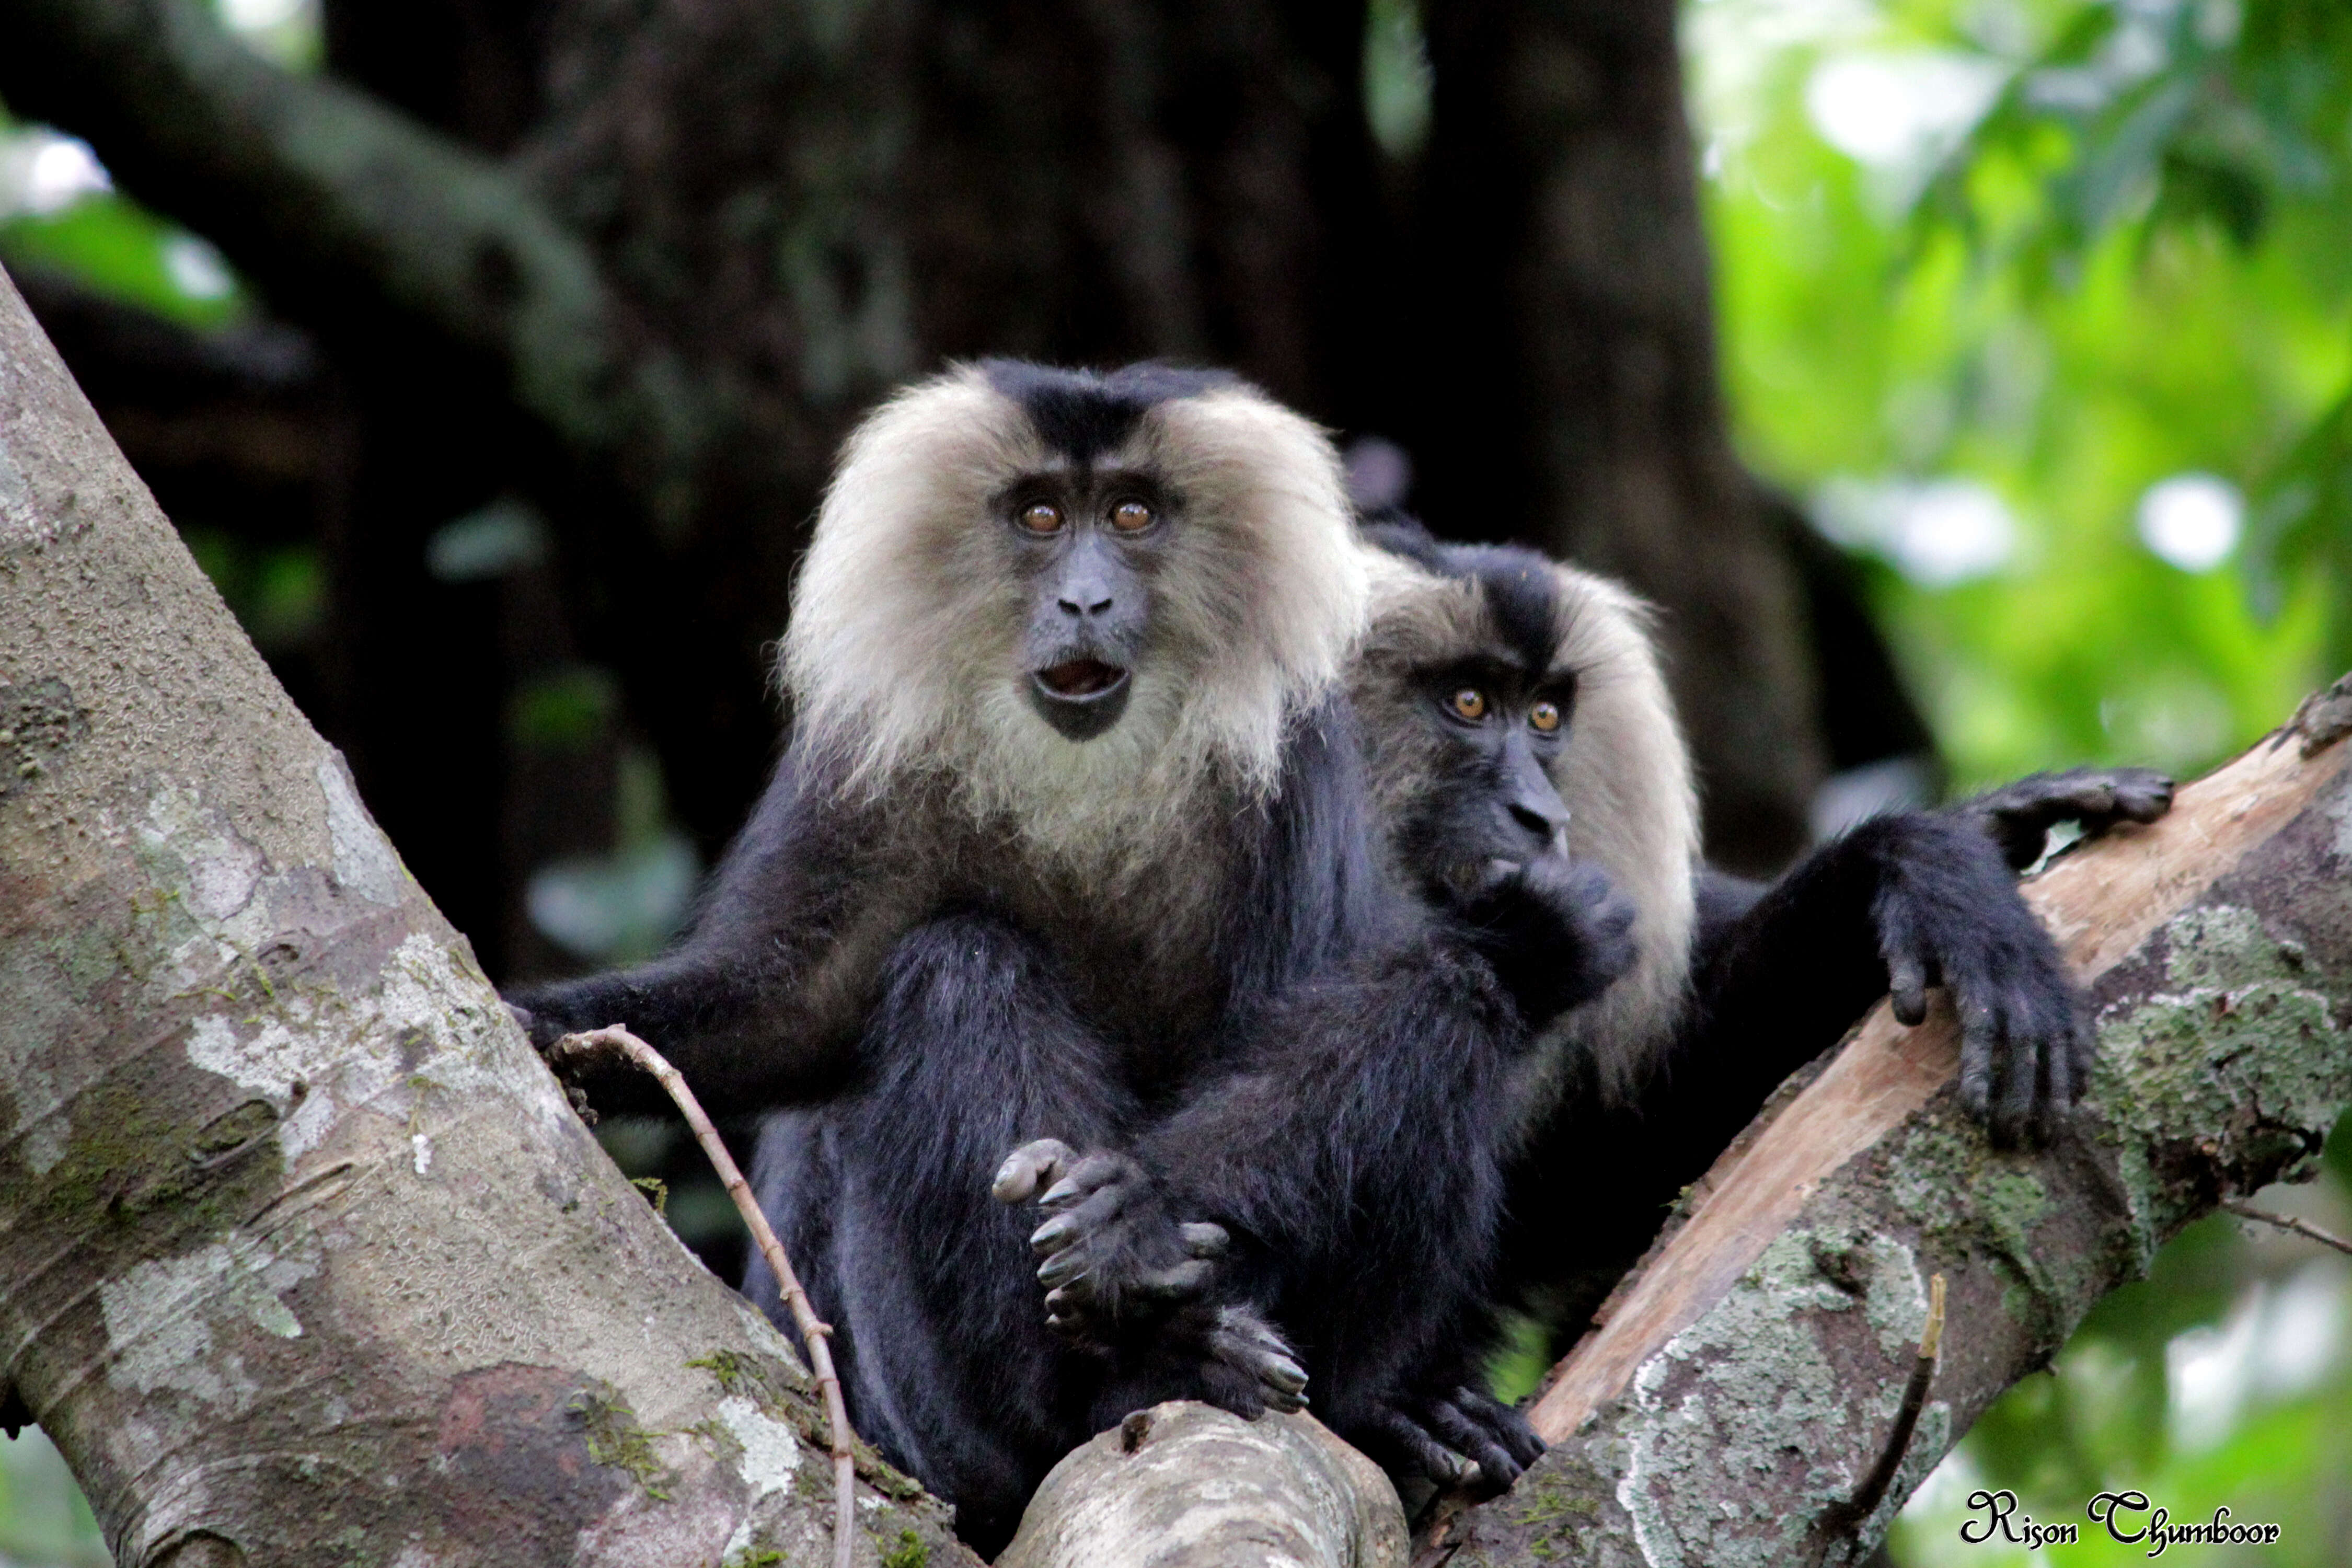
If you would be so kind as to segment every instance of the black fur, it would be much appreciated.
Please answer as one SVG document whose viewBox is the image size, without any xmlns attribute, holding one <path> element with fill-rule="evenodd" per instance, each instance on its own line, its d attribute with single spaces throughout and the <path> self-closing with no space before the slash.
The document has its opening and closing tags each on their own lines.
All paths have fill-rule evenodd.
<svg viewBox="0 0 2352 1568">
<path fill-rule="evenodd" d="M 1592 1059 L 1567 1063 L 1575 1083 L 1507 1175 L 1507 1226 L 1501 1245 L 1503 1297 L 1576 1325 L 1649 1242 L 1678 1191 L 1702 1173 L 1790 1073 L 1836 1041 L 1891 985 L 1906 1023 L 1923 1016 L 1925 986 L 1946 986 L 1963 1021 L 1962 1101 L 2005 1143 L 2049 1131 L 2086 1084 L 2092 1042 L 2082 1000 L 2051 940 L 2016 892 L 2012 872 L 2032 862 L 2054 822 L 2078 820 L 2091 832 L 2159 816 L 2170 805 L 2170 781 L 2142 769 L 2037 775 L 1946 811 L 1877 817 L 1813 851 L 1769 888 L 1706 870 L 1699 875 L 1692 959 L 1694 999 L 1653 1073 L 1629 1103 L 1606 1097 Z M 1366 531 L 1377 542 L 1436 572 L 1478 579 L 1499 609 L 1505 647 L 1486 650 L 1496 687 L 1509 699 L 1509 666 L 1541 670 L 1551 658 L 1550 565 L 1524 549 L 1439 544 L 1411 520 L 1390 520 Z M 1514 842 L 1491 803 L 1501 783 L 1485 751 L 1465 739 L 1437 801 L 1418 819 L 1389 824 L 1411 868 L 1442 889 L 1444 868 L 1468 853 L 1511 854 Z M 1498 972 L 1519 977 L 1556 958 L 1537 931 L 1505 930 L 1488 947 Z M 1493 1325 L 1472 1319 L 1454 1339 L 1473 1352 Z M 1471 1370 L 1438 1363 L 1424 1374 L 1440 1383 Z M 1544 626 L 1544 647 L 1532 658 L 1528 629 Z M 1462 666 L 1433 672 L 1451 684 Z"/>
<path fill-rule="evenodd" d="M 1236 384 L 1229 374 L 1145 363 L 1102 374 L 1066 371 L 1014 360 L 988 358 L 979 363 L 993 388 L 1022 405 L 1047 446 L 1078 461 L 1087 463 L 1126 440 L 1145 413 L 1156 405 Z"/>
<path fill-rule="evenodd" d="M 1002 1548 L 1034 1486 L 1063 1454 L 1135 1407 L 1182 1394 L 1254 1409 L 1250 1388 L 1205 1386 L 1189 1346 L 1212 1331 L 1222 1304 L 1247 1302 L 1272 1318 L 1311 1371 L 1316 1414 L 1343 1436 L 1401 1464 L 1413 1458 L 1388 1440 L 1460 1310 L 1447 1284 L 1483 1280 L 1501 1217 L 1502 1161 L 1491 1131 L 1503 1074 L 1528 1032 L 1481 963 L 1433 942 L 1348 967 L 1280 1001 L 1234 1058 L 1160 1096 L 1138 1095 L 1068 1006 L 1045 954 L 1000 919 L 978 914 L 934 921 L 901 943 L 868 1035 L 877 1063 L 858 1093 L 764 1131 L 753 1181 L 829 1321 L 848 1325 L 853 1358 L 843 1371 L 858 1431 L 957 1507 L 958 1531 L 985 1554 Z M 1118 1220 L 1096 1230 L 1097 1304 L 1078 1333 L 1049 1331 L 1026 1238 L 1038 1215 L 991 1201 L 989 1181 L 1008 1149 L 1044 1135 L 1083 1148 L 1122 1148 Z M 1118 1282 L 1160 1274 L 1185 1257 L 1177 1226 L 1207 1219 L 1233 1236 L 1214 1292 L 1164 1300 L 1117 1297 Z M 754 1265 L 744 1288 L 782 1326 L 789 1326 L 764 1267 Z"/>
<path fill-rule="evenodd" d="M 1608 1104 L 1590 1084 L 1572 1093 L 1509 1174 L 1509 1223 L 1501 1246 L 1504 1299 L 1550 1321 L 1564 1352 L 1622 1273 L 1644 1252 L 1679 1192 L 1704 1173 L 1787 1076 L 1829 1047 L 1890 988 L 1889 956 L 1917 965 L 1927 983 L 1947 985 L 1959 1001 L 1965 1028 L 1962 1100 L 2005 1142 L 2049 1131 L 2086 1085 L 2092 1046 L 2083 1003 L 2043 930 L 2015 892 L 2011 862 L 2056 820 L 2078 820 L 2095 834 L 2120 822 L 2149 820 L 2169 805 L 2169 782 L 2141 769 L 2040 775 L 1942 812 L 1902 813 L 1872 819 L 1815 850 L 1769 887 L 1708 871 L 1700 879 L 1694 1005 L 1655 1075 L 1630 1103 Z"/>
<path fill-rule="evenodd" d="M 1097 1429 L 1159 1398 L 1188 1394 L 1253 1411 L 1263 1394 L 1197 1348 L 1219 1330 L 1218 1312 L 1239 1303 L 1277 1322 L 1307 1365 L 1317 1415 L 1404 1473 L 1419 1473 L 1433 1450 L 1404 1435 L 1475 1421 L 1489 1484 L 1507 1482 L 1541 1449 L 1516 1415 L 1426 1369 L 1462 1362 L 1457 1326 L 1483 1298 L 1502 1216 L 1502 1100 L 1509 1067 L 1532 1033 L 1526 1013 L 1481 953 L 1492 932 L 1465 920 L 1433 920 L 1386 887 L 1361 841 L 1331 837 L 1353 795 L 1353 759 L 1319 735 L 1317 763 L 1301 770 L 1275 809 L 1282 851 L 1257 878 L 1256 903 L 1235 908 L 1242 951 L 1263 958 L 1297 941 L 1273 921 L 1326 924 L 1315 899 L 1298 899 L 1300 862 L 1339 863 L 1323 896 L 1374 931 L 1349 962 L 1285 987 L 1271 972 L 1243 983 L 1262 1000 L 1226 1044 L 1176 1079 L 1139 1072 L 1072 1005 L 1055 955 L 997 910 L 942 916 L 904 938 L 887 964 L 882 998 L 861 1045 L 863 1067 L 853 1090 L 823 1110 L 778 1119 L 762 1134 L 754 1186 L 831 1322 L 845 1325 L 854 1360 L 844 1372 L 856 1426 L 896 1461 L 957 1505 L 959 1531 L 984 1552 L 1000 1547 L 1051 1465 Z M 1016 1143 L 1051 1136 L 1078 1148 L 1127 1151 L 1094 1194 L 1082 1304 L 1065 1299 L 1060 1334 L 1050 1333 L 1025 1239 L 1038 1216 L 989 1201 L 990 1176 Z M 1559 959 L 1586 941 L 1591 907 L 1607 890 L 1580 883 L 1554 910 L 1550 886 L 1482 889 L 1477 911 Z M 1188 1261 L 1180 1226 L 1208 1220 L 1233 1238 L 1212 1291 L 1142 1289 Z M 1597 991 L 1624 967 L 1623 921 L 1612 913 L 1597 941 L 1613 944 L 1584 966 L 1555 964 L 1539 983 L 1548 996 L 1567 996 L 1559 972 L 1576 966 Z M 782 1327 L 789 1323 L 763 1265 L 754 1263 L 744 1288 Z"/>
</svg>

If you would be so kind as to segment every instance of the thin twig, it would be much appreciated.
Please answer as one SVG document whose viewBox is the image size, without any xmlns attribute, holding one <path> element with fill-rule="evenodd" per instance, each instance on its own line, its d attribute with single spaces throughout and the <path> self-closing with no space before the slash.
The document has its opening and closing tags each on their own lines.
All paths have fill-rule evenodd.
<svg viewBox="0 0 2352 1568">
<path fill-rule="evenodd" d="M 1883 1499 L 1906 1454 L 1924 1406 L 1938 1357 L 1946 1314 L 1947 1285 L 1945 1276 L 1939 1272 L 1931 1278 L 1928 1314 L 1911 1375 L 1892 1429 L 1877 1464 L 1849 1502 L 1855 1520 L 1866 1519 Z"/>
<path fill-rule="evenodd" d="M 683 1077 L 658 1052 L 622 1026 L 613 1026 L 567 1036 L 557 1043 L 554 1055 L 585 1055 L 604 1051 L 618 1053 L 656 1079 L 677 1105 L 719 1177 L 779 1282 L 782 1296 L 804 1342 L 826 1412 L 836 1486 L 835 1568 L 851 1568 L 856 1517 L 853 1435 L 828 1344 L 832 1326 L 819 1320 L 781 1244 L 752 1195 L 749 1184 Z"/>
<path fill-rule="evenodd" d="M 1820 1568 L 1841 1541 L 1849 1539 L 1879 1506 L 1906 1453 L 1924 1407 L 1940 1352 L 1940 1340 L 1946 1321 L 1947 1280 L 1940 1271 L 1931 1277 L 1928 1311 L 1909 1381 L 1889 1435 L 1874 1468 L 1849 1499 L 1824 1510 L 1822 1543 L 1812 1561 Z"/>
<path fill-rule="evenodd" d="M 2261 1209 L 2239 1200 L 2226 1200 L 2220 1206 L 2233 1215 L 2295 1234 L 2347 1254 L 2352 1254 L 2352 1242 L 2320 1228 L 2298 1217 Z"/>
</svg>

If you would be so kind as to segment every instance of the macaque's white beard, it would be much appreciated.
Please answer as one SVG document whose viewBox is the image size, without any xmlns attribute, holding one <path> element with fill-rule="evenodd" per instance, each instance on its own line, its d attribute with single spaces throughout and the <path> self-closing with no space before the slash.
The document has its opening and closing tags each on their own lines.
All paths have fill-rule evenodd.
<svg viewBox="0 0 2352 1568">
<path fill-rule="evenodd" d="M 1061 869 L 1120 882 L 1164 864 L 1197 838 L 1208 816 L 1271 792 L 1278 782 L 1281 721 L 1218 723 L 1202 710 L 1209 700 L 1195 683 L 1188 695 L 1175 680 L 1138 668 L 1125 712 L 1108 732 L 1082 742 L 1059 735 L 1032 707 L 1022 684 L 998 682 L 976 702 L 968 731 L 941 751 L 961 806 L 979 822 L 1006 824 L 1037 854 Z"/>
</svg>

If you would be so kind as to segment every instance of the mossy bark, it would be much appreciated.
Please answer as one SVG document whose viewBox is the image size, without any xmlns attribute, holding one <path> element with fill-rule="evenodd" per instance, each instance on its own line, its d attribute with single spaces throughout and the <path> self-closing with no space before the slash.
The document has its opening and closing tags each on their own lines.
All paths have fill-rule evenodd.
<svg viewBox="0 0 2352 1568">
<path fill-rule="evenodd" d="M 57 1439 L 123 1563 L 603 1563 L 822 1560 L 832 1537 L 823 1421 L 805 1370 L 755 1310 L 695 1263 L 586 1134 L 474 963 L 369 819 L 339 759 L 296 713 L 112 445 L 5 280 L 0 279 L 0 1405 Z M 875 1462 L 862 1467 L 859 1560 L 971 1561 L 919 1490 Z"/>
</svg>

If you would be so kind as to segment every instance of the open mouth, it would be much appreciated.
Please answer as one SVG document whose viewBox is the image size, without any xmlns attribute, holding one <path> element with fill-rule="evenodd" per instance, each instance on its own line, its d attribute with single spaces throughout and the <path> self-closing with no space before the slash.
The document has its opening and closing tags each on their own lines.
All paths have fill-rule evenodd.
<svg viewBox="0 0 2352 1568">
<path fill-rule="evenodd" d="M 1076 742 L 1089 740 L 1108 731 L 1122 716 L 1131 687 L 1129 668 L 1087 658 L 1066 659 L 1031 672 L 1030 691 L 1031 706 L 1062 736 Z"/>
<path fill-rule="evenodd" d="M 1050 694 L 1066 700 L 1082 700 L 1099 696 L 1121 685 L 1129 675 L 1127 669 L 1090 658 L 1076 658 L 1035 671 L 1035 679 Z"/>
</svg>

